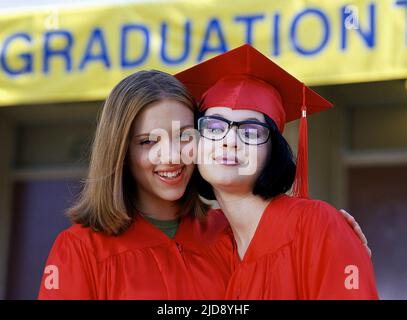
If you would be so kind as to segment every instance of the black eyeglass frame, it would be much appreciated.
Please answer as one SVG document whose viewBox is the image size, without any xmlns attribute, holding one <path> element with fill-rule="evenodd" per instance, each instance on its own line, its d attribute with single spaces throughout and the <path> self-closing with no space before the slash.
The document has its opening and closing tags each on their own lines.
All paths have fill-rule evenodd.
<svg viewBox="0 0 407 320">
<path fill-rule="evenodd" d="M 265 123 L 258 121 L 254 120 L 234 121 L 229 120 L 219 116 L 203 116 L 199 118 L 197 122 L 198 126 L 198 130 L 201 136 L 204 138 L 214 141 L 219 141 L 225 138 L 229 132 L 232 127 L 235 126 L 237 127 L 239 139 L 244 143 L 248 145 L 261 145 L 266 143 L 270 140 L 271 132 L 273 128 L 269 125 Z M 254 124 L 259 125 L 268 129 L 268 134 L 267 139 L 263 142 L 258 144 L 254 144 L 248 143 L 240 136 L 239 131 L 240 126 L 246 124 Z M 228 124 L 228 129 L 222 137 L 217 139 L 204 136 L 201 132 L 201 121 L 205 119 L 214 119 L 222 121 Z"/>
</svg>

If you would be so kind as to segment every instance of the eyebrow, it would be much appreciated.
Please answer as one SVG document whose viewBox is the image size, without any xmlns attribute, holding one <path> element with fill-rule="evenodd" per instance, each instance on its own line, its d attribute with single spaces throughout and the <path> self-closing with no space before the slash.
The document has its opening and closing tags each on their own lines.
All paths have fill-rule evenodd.
<svg viewBox="0 0 407 320">
<path fill-rule="evenodd" d="M 135 138 L 143 136 L 150 136 L 150 133 L 142 133 L 132 136 Z M 194 128 L 194 125 L 186 125 L 181 127 L 180 126 L 180 131 L 181 131 L 188 128 Z M 159 136 L 157 135 L 152 135 L 155 136 Z"/>
<path fill-rule="evenodd" d="M 243 120 L 237 121 L 238 122 L 250 120 L 253 120 L 264 123 L 259 119 L 254 117 L 249 117 L 251 118 L 247 118 Z M 211 114 L 208 116 L 216 116 L 221 117 L 226 119 L 223 115 L 217 114 Z"/>
</svg>

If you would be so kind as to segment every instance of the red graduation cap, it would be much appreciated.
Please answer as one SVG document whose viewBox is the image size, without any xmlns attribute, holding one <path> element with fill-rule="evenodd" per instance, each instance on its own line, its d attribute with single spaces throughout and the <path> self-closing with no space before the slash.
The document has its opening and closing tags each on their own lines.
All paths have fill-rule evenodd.
<svg viewBox="0 0 407 320">
<path fill-rule="evenodd" d="M 265 114 L 274 120 L 280 132 L 283 132 L 285 123 L 294 120 L 301 118 L 297 158 L 297 169 L 293 192 L 295 196 L 308 198 L 308 181 L 307 164 L 308 160 L 307 131 L 307 125 L 306 116 L 332 107 L 331 103 L 323 98 L 251 46 L 246 44 L 194 66 L 175 75 L 190 91 L 199 103 L 201 111 L 217 106 L 225 106 L 234 109 L 245 109 L 254 110 Z"/>
</svg>

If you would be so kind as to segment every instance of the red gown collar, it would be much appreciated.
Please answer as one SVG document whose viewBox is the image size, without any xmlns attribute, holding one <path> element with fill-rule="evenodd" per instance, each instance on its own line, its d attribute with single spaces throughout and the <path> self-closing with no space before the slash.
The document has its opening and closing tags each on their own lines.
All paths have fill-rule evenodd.
<svg viewBox="0 0 407 320">
<path fill-rule="evenodd" d="M 136 214 L 130 227 L 123 235 L 124 236 L 124 240 L 130 248 L 139 249 L 163 245 L 168 245 L 172 243 L 178 243 L 183 245 L 194 251 L 200 251 L 205 243 L 203 235 L 200 231 L 199 222 L 197 219 L 190 216 L 185 216 L 181 218 L 180 224 L 174 238 L 169 237 L 150 222 L 138 214 Z"/>
<path fill-rule="evenodd" d="M 293 240 L 292 234 L 288 233 L 286 228 L 281 228 L 285 224 L 286 214 L 284 210 L 284 205 L 289 197 L 285 194 L 281 194 L 273 199 L 268 205 L 264 211 L 252 239 L 242 260 L 240 258 L 238 254 L 236 242 L 234 244 L 235 250 L 235 260 L 236 264 L 252 262 L 257 260 L 265 255 L 270 254 L 276 251 L 280 248 Z"/>
</svg>

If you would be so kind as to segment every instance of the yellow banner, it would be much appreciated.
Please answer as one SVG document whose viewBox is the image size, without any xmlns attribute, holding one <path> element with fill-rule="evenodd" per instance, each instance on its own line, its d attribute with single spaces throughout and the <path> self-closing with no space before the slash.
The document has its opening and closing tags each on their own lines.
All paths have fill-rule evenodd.
<svg viewBox="0 0 407 320">
<path fill-rule="evenodd" d="M 220 0 L 207 1 L 186 0 L 182 1 L 158 1 L 99 7 L 67 7 L 41 11 L 0 14 L 0 105 L 31 104 L 44 102 L 98 100 L 104 99 L 114 85 L 127 75 L 141 69 L 157 69 L 173 73 L 245 43 L 250 43 L 301 80 L 310 85 L 314 85 L 407 78 L 407 0 L 356 0 L 352 1 L 304 0 Z"/>
</svg>

